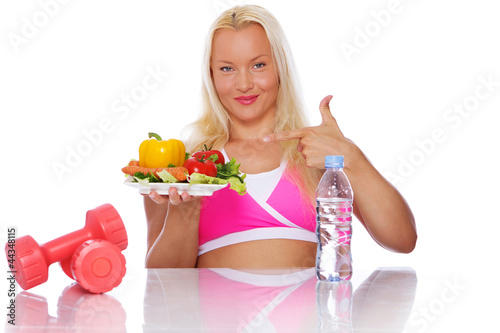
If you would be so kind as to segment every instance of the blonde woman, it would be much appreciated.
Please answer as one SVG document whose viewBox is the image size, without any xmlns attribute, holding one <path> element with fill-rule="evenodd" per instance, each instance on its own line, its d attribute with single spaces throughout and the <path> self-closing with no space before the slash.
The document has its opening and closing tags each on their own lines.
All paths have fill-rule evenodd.
<svg viewBox="0 0 500 333">
<path fill-rule="evenodd" d="M 248 5 L 227 10 L 214 22 L 207 39 L 203 78 L 203 97 L 204 107 L 200 119 L 192 124 L 192 132 L 188 144 L 188 151 L 195 151 L 204 144 L 222 151 L 226 158 L 235 158 L 241 165 L 240 170 L 246 174 L 247 194 L 240 196 L 230 189 L 219 190 L 210 197 L 194 197 L 171 188 L 168 196 L 160 196 L 154 191 L 144 199 L 148 228 L 146 267 L 314 267 L 316 248 L 314 203 L 314 191 L 324 170 L 324 156 L 329 155 L 344 155 L 346 163 L 344 169 L 351 182 L 355 196 L 353 207 L 354 214 L 378 244 L 392 251 L 407 253 L 414 249 L 417 237 L 414 220 L 410 209 L 398 191 L 381 176 L 355 144 L 344 137 L 329 109 L 330 95 L 320 102 L 322 125 L 314 127 L 306 127 L 290 50 L 284 34 L 278 22 L 268 11 L 260 7 Z"/>
</svg>

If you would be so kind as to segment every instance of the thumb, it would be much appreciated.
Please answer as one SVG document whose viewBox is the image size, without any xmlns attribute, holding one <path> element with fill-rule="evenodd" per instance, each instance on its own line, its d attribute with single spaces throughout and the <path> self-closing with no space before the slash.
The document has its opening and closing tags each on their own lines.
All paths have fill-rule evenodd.
<svg viewBox="0 0 500 333">
<path fill-rule="evenodd" d="M 329 122 L 334 119 L 334 118 L 331 113 L 330 109 L 329 104 L 333 97 L 332 95 L 328 95 L 320 102 L 320 106 L 319 107 L 322 118 L 322 122 L 323 124 Z"/>
</svg>

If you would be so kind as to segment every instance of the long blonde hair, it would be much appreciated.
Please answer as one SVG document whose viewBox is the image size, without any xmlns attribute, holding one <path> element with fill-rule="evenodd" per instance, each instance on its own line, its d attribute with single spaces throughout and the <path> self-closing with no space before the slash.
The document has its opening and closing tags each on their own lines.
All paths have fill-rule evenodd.
<svg viewBox="0 0 500 333">
<path fill-rule="evenodd" d="M 252 24 L 259 24 L 265 31 L 270 44 L 279 80 L 279 88 L 276 105 L 276 112 L 274 133 L 302 128 L 307 125 L 302 102 L 298 88 L 298 82 L 290 48 L 284 32 L 275 17 L 268 11 L 260 6 L 252 5 L 245 5 L 232 8 L 222 13 L 212 25 L 207 36 L 202 71 L 202 108 L 200 118 L 189 126 L 190 132 L 188 141 L 186 142 L 188 151 L 195 151 L 205 144 L 218 150 L 223 147 L 229 139 L 231 122 L 228 113 L 219 98 L 213 80 L 210 66 L 213 40 L 215 33 L 223 29 L 229 29 L 238 31 Z M 308 168 L 302 156 L 297 150 L 297 140 L 281 142 L 281 149 L 282 159 L 287 161 L 287 176 L 300 186 L 303 197 L 312 199 L 321 174 L 320 170 Z"/>
</svg>

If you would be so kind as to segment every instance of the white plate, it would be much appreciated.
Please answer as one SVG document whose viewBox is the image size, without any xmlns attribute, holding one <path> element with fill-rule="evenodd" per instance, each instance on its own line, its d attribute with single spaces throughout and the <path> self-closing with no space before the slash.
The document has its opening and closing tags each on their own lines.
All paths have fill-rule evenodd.
<svg viewBox="0 0 500 333">
<path fill-rule="evenodd" d="M 188 183 L 158 183 L 152 182 L 147 185 L 149 186 L 142 185 L 135 181 L 133 177 L 129 175 L 123 184 L 139 189 L 140 194 L 149 194 L 150 190 L 155 190 L 158 194 L 163 195 L 168 195 L 170 187 L 174 187 L 178 190 L 179 194 L 186 192 L 193 196 L 210 196 L 216 191 L 225 188 L 228 184 L 223 185 L 209 184 L 197 184 L 191 185 Z"/>
</svg>

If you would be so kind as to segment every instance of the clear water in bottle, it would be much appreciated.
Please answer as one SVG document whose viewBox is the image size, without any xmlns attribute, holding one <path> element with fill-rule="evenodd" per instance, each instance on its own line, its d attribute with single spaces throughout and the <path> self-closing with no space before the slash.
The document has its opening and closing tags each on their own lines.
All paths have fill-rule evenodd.
<svg viewBox="0 0 500 333">
<path fill-rule="evenodd" d="M 316 231 L 318 242 L 316 265 L 316 273 L 319 280 L 324 281 L 331 281 L 350 280 L 352 273 L 351 242 L 352 228 L 352 213 L 353 193 L 348 179 L 343 170 L 343 156 L 325 156 L 325 163 L 326 170 L 319 184 L 316 192 L 317 210 L 317 227 Z"/>
<path fill-rule="evenodd" d="M 328 199 L 317 199 L 317 216 L 318 256 L 316 262 L 318 279 L 332 281 L 349 280 L 352 272 L 352 261 L 350 248 L 352 229 L 351 222 L 352 200 L 340 198 L 332 198 Z"/>
</svg>

